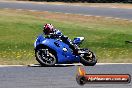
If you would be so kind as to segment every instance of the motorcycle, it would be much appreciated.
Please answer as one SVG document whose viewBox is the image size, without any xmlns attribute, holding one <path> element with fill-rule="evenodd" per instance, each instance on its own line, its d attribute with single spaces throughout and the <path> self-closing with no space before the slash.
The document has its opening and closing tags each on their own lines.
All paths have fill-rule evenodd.
<svg viewBox="0 0 132 88">
<path fill-rule="evenodd" d="M 44 37 L 43 34 L 41 35 L 39 35 L 34 43 L 35 56 L 37 61 L 43 66 L 54 66 L 56 64 L 68 64 L 77 63 L 81 63 L 86 66 L 94 66 L 97 62 L 97 61 L 96 57 L 94 53 L 88 49 L 84 48 L 83 49 L 79 48 L 79 46 L 82 42 L 84 39 L 84 37 L 80 37 L 74 38 L 74 41 L 73 39 L 72 44 L 78 48 L 78 54 L 74 54 L 74 50 L 73 50 L 65 43 L 60 39 L 51 37 Z"/>
</svg>

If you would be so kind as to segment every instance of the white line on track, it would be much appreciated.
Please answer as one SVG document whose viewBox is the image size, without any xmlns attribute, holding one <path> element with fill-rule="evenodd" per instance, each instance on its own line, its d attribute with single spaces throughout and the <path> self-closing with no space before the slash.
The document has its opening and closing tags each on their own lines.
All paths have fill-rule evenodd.
<svg viewBox="0 0 132 88">
<path fill-rule="evenodd" d="M 118 65 L 124 65 L 122 64 L 127 65 L 132 64 L 132 63 L 98 63 L 95 65 L 115 65 L 113 64 Z"/>
<path fill-rule="evenodd" d="M 0 65 L 0 67 L 20 67 L 25 65 Z"/>
<path fill-rule="evenodd" d="M 132 63 L 98 63 L 95 65 L 132 65 Z M 82 66 L 82 64 L 80 63 L 76 63 L 72 64 L 56 64 L 56 66 Z M 0 67 L 22 67 L 27 65 L 0 65 Z M 42 65 L 37 64 L 30 64 L 27 66 L 32 67 L 38 67 Z"/>
<path fill-rule="evenodd" d="M 132 64 L 132 63 L 98 63 L 95 65 L 127 65 Z M 73 64 L 56 64 L 56 66 L 84 66 L 80 63 L 75 63 Z M 42 65 L 36 64 L 31 64 L 27 66 L 32 67 L 37 67 Z"/>
</svg>

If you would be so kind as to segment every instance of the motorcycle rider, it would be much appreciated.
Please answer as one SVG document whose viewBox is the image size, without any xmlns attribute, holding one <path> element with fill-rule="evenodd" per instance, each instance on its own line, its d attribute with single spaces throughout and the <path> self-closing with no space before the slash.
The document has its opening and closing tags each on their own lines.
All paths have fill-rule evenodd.
<svg viewBox="0 0 132 88">
<path fill-rule="evenodd" d="M 57 28 L 56 30 L 52 24 L 45 24 L 43 27 L 43 31 L 46 36 L 49 37 L 55 38 L 59 38 L 65 43 L 73 50 L 73 54 L 78 54 L 78 47 L 72 43 L 70 39 L 66 36 L 64 36 Z"/>
</svg>

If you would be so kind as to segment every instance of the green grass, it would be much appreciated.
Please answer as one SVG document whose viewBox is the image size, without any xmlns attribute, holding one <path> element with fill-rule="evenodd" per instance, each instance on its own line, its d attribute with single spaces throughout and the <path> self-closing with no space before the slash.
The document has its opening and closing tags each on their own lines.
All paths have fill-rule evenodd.
<svg viewBox="0 0 132 88">
<path fill-rule="evenodd" d="M 60 29 L 63 33 L 64 34 L 68 36 L 72 39 L 75 37 L 80 36 L 84 36 L 85 40 L 81 46 L 82 47 L 89 48 L 96 53 L 98 60 L 98 62 L 132 62 L 132 44 L 125 44 L 126 39 L 127 40 L 132 40 L 132 22 L 125 21 L 121 20 L 108 19 L 91 17 L 86 17 L 75 15 L 69 15 L 50 13 L 39 13 L 24 11 L 6 10 L 0 9 L 0 64 L 29 64 L 36 63 L 36 62 L 33 49 L 34 49 L 33 44 L 37 36 L 38 35 L 42 33 L 42 28 L 43 24 L 47 23 L 51 23 L 55 25 L 55 27 Z"/>
</svg>

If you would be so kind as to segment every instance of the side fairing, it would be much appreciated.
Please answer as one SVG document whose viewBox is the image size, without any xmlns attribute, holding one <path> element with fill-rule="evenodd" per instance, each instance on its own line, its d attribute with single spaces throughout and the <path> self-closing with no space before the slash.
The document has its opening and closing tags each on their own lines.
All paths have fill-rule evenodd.
<svg viewBox="0 0 132 88">
<path fill-rule="evenodd" d="M 58 63 L 73 62 L 79 62 L 80 61 L 79 57 L 72 54 L 72 50 L 70 49 L 68 45 L 59 40 L 47 38 L 44 38 L 43 35 L 42 35 L 38 36 L 38 37 L 35 42 L 34 45 L 35 49 L 37 45 L 38 47 L 38 45 L 42 44 L 49 47 L 54 50 L 56 51 L 57 55 Z"/>
<path fill-rule="evenodd" d="M 79 62 L 78 58 L 80 57 L 76 57 L 76 56 L 72 54 L 72 50 L 70 49 L 68 45 L 59 40 L 49 39 L 47 39 L 45 40 L 41 43 L 47 46 L 56 51 L 58 60 L 58 63 L 72 62 Z"/>
</svg>

